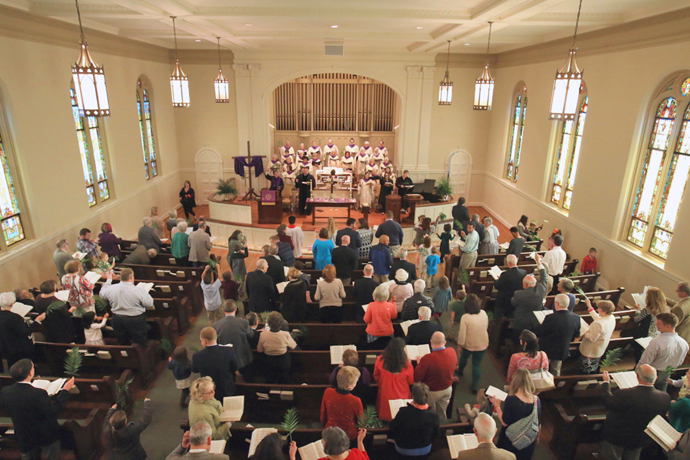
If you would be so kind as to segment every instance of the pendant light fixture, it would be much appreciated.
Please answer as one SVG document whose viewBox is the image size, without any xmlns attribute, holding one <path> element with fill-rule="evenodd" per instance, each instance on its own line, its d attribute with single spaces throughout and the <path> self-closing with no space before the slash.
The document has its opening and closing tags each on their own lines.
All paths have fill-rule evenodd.
<svg viewBox="0 0 690 460">
<path fill-rule="evenodd" d="M 103 67 L 96 64 L 91 58 L 84 35 L 78 2 L 78 0 L 75 0 L 80 30 L 80 55 L 77 62 L 72 67 L 72 73 L 75 93 L 80 116 L 93 116 L 97 117 L 110 115 L 109 105 Z"/>
<path fill-rule="evenodd" d="M 473 105 L 474 110 L 491 110 L 494 87 L 494 79 L 491 75 L 489 70 L 490 58 L 490 41 L 493 21 L 489 21 L 489 32 L 487 48 L 487 58 L 485 66 L 481 76 L 476 81 L 475 85 L 474 106 Z"/>
<path fill-rule="evenodd" d="M 218 49 L 219 71 L 218 75 L 214 81 L 216 103 L 229 103 L 229 84 L 227 79 L 223 76 L 221 64 L 220 37 L 216 37 L 218 41 Z"/>
<path fill-rule="evenodd" d="M 550 119 L 555 120 L 574 120 L 578 107 L 578 100 L 582 83 L 583 71 L 578 68 L 575 56 L 577 49 L 575 45 L 581 10 L 582 0 L 580 0 L 579 5 L 572 45 L 569 51 L 569 55 L 564 65 L 556 74 L 554 86 L 550 114 Z"/>
<path fill-rule="evenodd" d="M 175 22 L 176 16 L 170 16 L 173 22 L 173 26 L 175 47 L 175 56 L 176 58 L 175 69 L 170 78 L 172 101 L 172 105 L 175 107 L 189 107 L 190 103 L 188 80 L 186 74 L 182 71 L 178 57 L 178 53 Z"/>
<path fill-rule="evenodd" d="M 448 39 L 447 65 L 444 78 L 440 83 L 439 88 L 439 105 L 451 105 L 452 101 L 452 89 L 453 83 L 449 79 L 449 57 L 450 45 L 451 41 Z"/>
</svg>

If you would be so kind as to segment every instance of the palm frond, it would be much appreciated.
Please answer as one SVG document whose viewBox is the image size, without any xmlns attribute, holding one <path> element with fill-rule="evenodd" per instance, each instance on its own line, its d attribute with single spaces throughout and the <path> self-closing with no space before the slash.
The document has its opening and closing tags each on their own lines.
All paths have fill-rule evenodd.
<svg viewBox="0 0 690 460">
<path fill-rule="evenodd" d="M 606 353 L 600 362 L 600 368 L 607 368 L 612 366 L 620 362 L 623 355 L 623 348 L 616 348 L 608 351 Z"/>
<path fill-rule="evenodd" d="M 375 406 L 371 405 L 367 405 L 364 409 L 362 415 L 359 415 L 356 424 L 358 428 L 379 428 L 383 426 L 383 422 L 379 419 Z"/>
<path fill-rule="evenodd" d="M 129 388 L 135 377 L 132 377 L 127 380 L 121 384 L 116 382 L 116 403 L 121 410 L 126 406 L 127 397 L 129 393 Z"/>
<path fill-rule="evenodd" d="M 288 409 L 284 416 L 283 422 L 281 424 L 281 428 L 287 432 L 287 436 L 290 441 L 292 440 L 291 435 L 296 429 L 299 423 L 298 410 L 295 407 Z"/>
<path fill-rule="evenodd" d="M 78 376 L 78 372 L 82 364 L 83 360 L 82 354 L 79 351 L 79 347 L 74 347 L 68 352 L 64 362 L 64 370 L 66 374 L 73 376 Z"/>
<path fill-rule="evenodd" d="M 66 305 L 66 302 L 58 300 L 57 300 L 49 304 L 49 305 L 46 310 L 46 316 L 55 312 L 61 308 Z"/>
</svg>

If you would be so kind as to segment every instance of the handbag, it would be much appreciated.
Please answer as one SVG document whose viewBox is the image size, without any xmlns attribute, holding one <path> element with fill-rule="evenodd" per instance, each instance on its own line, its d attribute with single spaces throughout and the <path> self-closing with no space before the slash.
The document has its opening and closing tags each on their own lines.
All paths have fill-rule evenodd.
<svg viewBox="0 0 690 460">
<path fill-rule="evenodd" d="M 542 368 L 543 356 L 540 351 L 539 369 L 530 371 L 531 377 L 536 389 L 540 392 L 551 390 L 555 389 L 554 376 L 549 371 Z"/>
<path fill-rule="evenodd" d="M 538 396 L 534 396 L 534 402 L 532 412 L 528 415 L 508 426 L 505 430 L 505 434 L 517 450 L 521 450 L 531 445 L 536 440 L 539 430 L 538 409 L 537 404 L 538 400 Z"/>
</svg>

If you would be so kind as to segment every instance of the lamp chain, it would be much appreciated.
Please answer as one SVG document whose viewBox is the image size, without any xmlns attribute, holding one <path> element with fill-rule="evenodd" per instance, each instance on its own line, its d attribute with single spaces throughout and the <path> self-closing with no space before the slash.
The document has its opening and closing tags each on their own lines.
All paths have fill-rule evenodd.
<svg viewBox="0 0 690 460">
<path fill-rule="evenodd" d="M 78 1 L 79 0 L 75 0 L 76 7 L 77 11 L 78 18 L 80 30 L 81 41 L 84 42 L 85 39 L 83 30 L 80 12 Z"/>
<path fill-rule="evenodd" d="M 490 50 L 490 42 L 492 30 L 492 27 L 493 21 L 489 21 L 489 26 L 490 26 L 488 39 L 487 50 L 487 63 L 489 62 Z"/>
<path fill-rule="evenodd" d="M 173 24 L 174 36 L 174 40 L 176 55 L 176 61 L 178 58 L 178 53 L 177 44 L 176 31 L 175 22 L 176 16 L 169 16 L 172 18 Z"/>
<path fill-rule="evenodd" d="M 218 42 L 218 53 L 219 67 L 219 71 L 221 68 L 221 57 L 220 42 L 220 38 L 222 37 L 216 37 Z"/>
<path fill-rule="evenodd" d="M 448 44 L 447 61 L 447 65 L 446 72 L 448 72 L 449 68 L 449 59 L 450 45 L 451 41 L 449 40 L 448 39 Z"/>
<path fill-rule="evenodd" d="M 582 0 L 580 0 L 579 5 L 576 21 L 575 31 L 574 32 L 572 48 L 575 48 L 576 39 L 579 23 L 580 16 L 582 4 Z"/>
</svg>

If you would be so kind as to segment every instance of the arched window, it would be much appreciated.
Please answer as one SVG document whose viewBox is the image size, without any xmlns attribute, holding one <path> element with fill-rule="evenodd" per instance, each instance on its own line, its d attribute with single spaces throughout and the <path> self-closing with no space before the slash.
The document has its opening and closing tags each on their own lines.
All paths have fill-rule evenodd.
<svg viewBox="0 0 690 460">
<path fill-rule="evenodd" d="M 515 97 L 515 101 L 512 114 L 510 140 L 508 154 L 506 178 L 515 182 L 517 181 L 523 135 L 527 105 L 527 99 L 526 86 L 521 83 L 518 87 L 518 91 Z"/>
<path fill-rule="evenodd" d="M 2 167 L 2 175 L 0 175 L 0 205 L 2 213 L 2 218 L 1 223 L 3 235 L 4 246 L 8 247 L 26 238 L 21 219 L 20 211 L 6 150 L 3 141 L 2 133 L 0 131 L 0 160 Z"/>
<path fill-rule="evenodd" d="M 101 139 L 99 121 L 97 117 L 81 116 L 78 108 L 74 89 L 70 87 L 70 97 L 73 116 L 75 123 L 88 203 L 90 208 L 109 199 L 110 195 L 106 158 Z"/>
<path fill-rule="evenodd" d="M 138 117 L 142 147 L 145 176 L 147 180 L 158 175 L 158 167 L 155 138 L 152 117 L 151 95 L 150 84 L 142 78 L 137 81 L 136 96 Z"/>
<path fill-rule="evenodd" d="M 551 202 L 564 209 L 569 210 L 570 206 L 580 150 L 581 146 L 588 105 L 588 96 L 581 97 L 580 109 L 575 120 L 569 120 L 561 122 L 562 125 L 552 183 Z"/>
<path fill-rule="evenodd" d="M 686 74 L 676 78 L 664 86 L 655 99 L 655 116 L 646 153 L 633 203 L 632 216 L 627 236 L 629 242 L 663 259 L 667 258 L 675 224 L 690 170 L 690 75 Z M 672 149 L 669 155 L 669 145 Z"/>
</svg>

